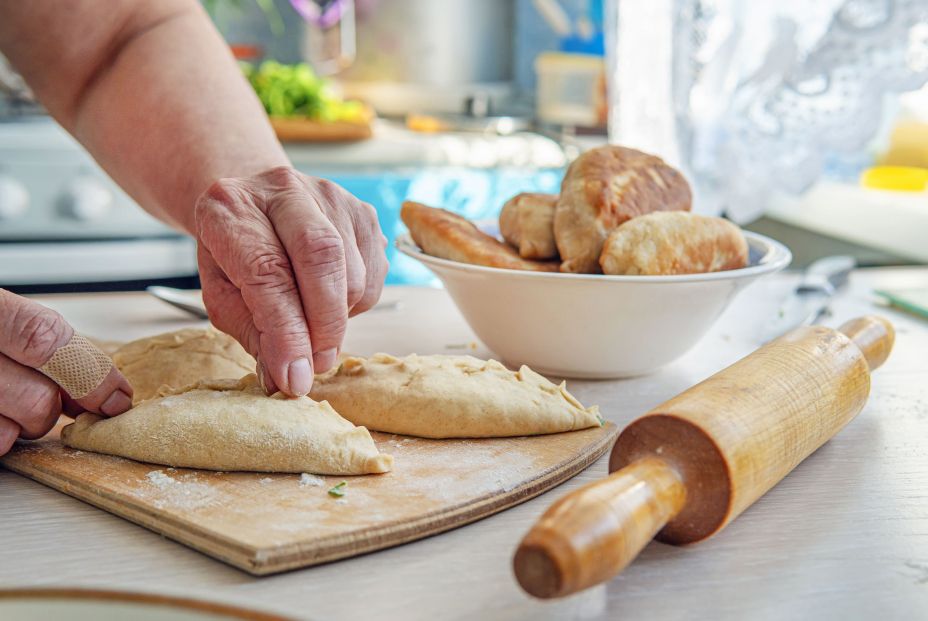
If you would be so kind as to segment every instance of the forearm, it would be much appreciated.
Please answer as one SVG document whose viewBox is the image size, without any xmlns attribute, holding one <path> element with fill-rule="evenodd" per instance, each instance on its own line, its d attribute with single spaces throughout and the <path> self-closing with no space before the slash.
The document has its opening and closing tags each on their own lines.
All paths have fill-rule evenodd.
<svg viewBox="0 0 928 621">
<path fill-rule="evenodd" d="M 196 2 L 176 0 L 154 9 L 146 2 L 118 2 L 126 14 L 121 23 L 105 26 L 111 30 L 106 52 L 100 54 L 68 101 L 52 93 L 55 84 L 36 77 L 35 89 L 52 114 L 84 145 L 111 176 L 144 207 L 157 216 L 192 232 L 195 199 L 213 182 L 222 177 L 248 176 L 288 161 L 250 87 L 240 73 L 228 49 Z M 95 3 L 110 11 L 118 3 Z"/>
</svg>

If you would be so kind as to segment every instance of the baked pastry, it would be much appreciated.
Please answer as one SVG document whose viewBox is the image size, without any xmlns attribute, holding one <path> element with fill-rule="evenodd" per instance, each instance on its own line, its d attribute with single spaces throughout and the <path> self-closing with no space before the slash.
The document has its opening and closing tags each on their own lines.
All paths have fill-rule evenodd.
<svg viewBox="0 0 928 621">
<path fill-rule="evenodd" d="M 495 360 L 484 361 L 470 356 L 425 355 L 413 354 L 402 358 L 380 353 L 368 358 L 348 358 L 338 367 L 316 377 L 310 395 L 315 400 L 329 403 L 349 421 L 378 431 L 433 438 L 482 437 L 502 437 L 557 433 L 602 425 L 597 406 L 585 408 L 567 391 L 565 383 L 555 384 L 525 366 L 514 372 Z"/>
<path fill-rule="evenodd" d="M 660 275 L 702 273 L 741 268 L 748 264 L 748 245 L 739 227 L 726 219 L 683 212 L 658 212 L 635 218 L 618 227 L 607 237 L 600 259 L 603 272 L 609 275 Z"/>
<path fill-rule="evenodd" d="M 414 241 L 425 253 L 437 257 L 460 262 L 499 268 L 536 271 L 557 271 L 559 265 L 555 262 L 542 262 L 523 259 L 512 248 L 480 230 L 472 223 L 463 217 L 443 209 L 435 208 L 411 201 L 405 201 L 401 210 L 401 218 L 408 228 Z"/>
<path fill-rule="evenodd" d="M 521 257 L 535 260 L 555 259 L 559 256 L 555 242 L 553 227 L 555 209 L 558 197 L 557 195 L 539 193 L 520 193 L 512 198 L 504 205 L 500 214 L 499 223 L 501 235 L 511 245 L 518 250 Z"/>
<path fill-rule="evenodd" d="M 689 186 L 682 174 L 659 158 L 636 150 L 617 146 L 604 146 L 583 153 L 571 164 L 562 183 L 561 193 L 556 208 L 554 224 L 554 235 L 562 262 L 560 271 L 578 273 L 600 273 L 599 259 L 605 239 L 617 227 L 632 218 L 656 211 L 688 211 L 691 206 L 691 194 Z"/>
</svg>

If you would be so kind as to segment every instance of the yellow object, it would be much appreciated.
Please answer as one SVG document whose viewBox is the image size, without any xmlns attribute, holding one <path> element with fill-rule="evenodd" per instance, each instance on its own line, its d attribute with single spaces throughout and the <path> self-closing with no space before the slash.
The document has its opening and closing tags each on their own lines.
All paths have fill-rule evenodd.
<svg viewBox="0 0 928 621">
<path fill-rule="evenodd" d="M 891 134 L 887 152 L 879 159 L 878 164 L 885 166 L 902 166 L 928 168 L 928 123 L 912 119 L 898 121 Z"/>
<path fill-rule="evenodd" d="M 412 113 L 406 116 L 406 125 L 409 130 L 425 133 L 435 133 L 448 130 L 449 128 L 447 123 L 441 119 L 434 116 L 423 114 L 416 114 Z"/>
<path fill-rule="evenodd" d="M 861 177 L 861 185 L 867 188 L 885 190 L 912 192 L 922 192 L 928 190 L 928 168 L 924 168 L 905 166 L 877 166 L 866 170 Z"/>
</svg>

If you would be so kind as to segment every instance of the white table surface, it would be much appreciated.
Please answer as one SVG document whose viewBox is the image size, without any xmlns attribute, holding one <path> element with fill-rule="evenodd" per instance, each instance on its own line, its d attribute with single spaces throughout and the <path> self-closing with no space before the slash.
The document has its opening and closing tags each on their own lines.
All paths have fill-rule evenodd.
<svg viewBox="0 0 928 621">
<path fill-rule="evenodd" d="M 567 491 L 606 474 L 605 458 L 571 481 L 531 501 L 480 522 L 418 542 L 328 565 L 258 579 L 72 498 L 0 468 L 0 586 L 81 586 L 188 595 L 311 619 L 769 619 L 928 618 L 928 322 L 874 305 L 873 287 L 928 286 L 928 268 L 856 272 L 850 290 L 835 301 L 835 321 L 867 312 L 881 311 L 897 325 L 897 345 L 888 362 L 874 374 L 871 400 L 861 415 L 717 537 L 684 549 L 653 542 L 618 579 L 575 596 L 555 602 L 537 602 L 520 591 L 510 571 L 511 556 L 522 535 L 546 507 Z M 793 277 L 782 276 L 759 282 L 744 292 L 699 345 L 682 359 L 654 375 L 625 381 L 569 382 L 570 388 L 585 404 L 599 403 L 605 416 L 621 425 L 756 348 L 755 335 L 767 314 L 776 312 L 779 296 L 791 286 Z M 477 340 L 442 290 L 389 288 L 383 298 L 402 300 L 399 309 L 370 313 L 352 320 L 345 349 L 353 353 L 439 353 Z M 199 324 L 143 294 L 95 294 L 75 296 L 39 296 L 86 334 L 113 339 L 127 339 Z M 474 355 L 490 355 L 480 346 Z"/>
</svg>

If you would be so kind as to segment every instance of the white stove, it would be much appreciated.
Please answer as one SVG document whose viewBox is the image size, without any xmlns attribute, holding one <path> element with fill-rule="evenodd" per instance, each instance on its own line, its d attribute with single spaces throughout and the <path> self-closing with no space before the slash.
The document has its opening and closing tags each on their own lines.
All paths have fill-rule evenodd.
<svg viewBox="0 0 928 621">
<path fill-rule="evenodd" d="M 91 284 L 125 281 L 187 278 L 196 275 L 195 245 L 191 239 L 176 232 L 149 215 L 112 182 L 80 145 L 47 116 L 33 116 L 0 121 L 0 286 L 11 287 Z"/>
</svg>

